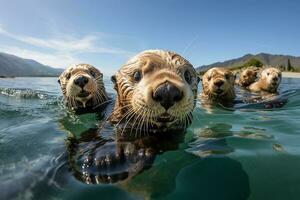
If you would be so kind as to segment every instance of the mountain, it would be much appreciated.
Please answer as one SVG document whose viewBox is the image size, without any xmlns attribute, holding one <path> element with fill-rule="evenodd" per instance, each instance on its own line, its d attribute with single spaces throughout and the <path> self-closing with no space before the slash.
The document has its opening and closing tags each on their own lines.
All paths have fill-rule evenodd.
<svg viewBox="0 0 300 200">
<path fill-rule="evenodd" d="M 58 76 L 63 70 L 64 69 L 53 68 L 42 64 L 30 59 L 25 59 L 9 54 L 4 53 L 0 53 L 0 76 Z"/>
<path fill-rule="evenodd" d="M 247 54 L 239 58 L 229 60 L 222 62 L 218 62 L 208 65 L 204 65 L 197 68 L 198 71 L 205 71 L 213 67 L 230 67 L 232 68 L 241 66 L 251 59 L 256 59 L 263 63 L 264 65 L 279 66 L 287 66 L 288 60 L 290 60 L 291 64 L 294 68 L 296 71 L 300 71 L 300 57 L 298 57 L 287 55 L 276 55 L 264 53 L 260 53 L 255 55 L 251 54 Z"/>
</svg>

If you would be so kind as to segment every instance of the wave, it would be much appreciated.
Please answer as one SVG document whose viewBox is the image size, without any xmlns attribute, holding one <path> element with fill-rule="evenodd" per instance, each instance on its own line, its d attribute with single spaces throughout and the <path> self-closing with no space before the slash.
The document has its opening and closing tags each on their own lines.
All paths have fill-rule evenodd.
<svg viewBox="0 0 300 200">
<path fill-rule="evenodd" d="M 48 95 L 47 96 L 46 92 L 36 90 L 20 88 L 0 88 L 0 94 L 6 96 L 15 97 L 23 99 L 38 99 L 42 100 L 47 99 Z"/>
</svg>

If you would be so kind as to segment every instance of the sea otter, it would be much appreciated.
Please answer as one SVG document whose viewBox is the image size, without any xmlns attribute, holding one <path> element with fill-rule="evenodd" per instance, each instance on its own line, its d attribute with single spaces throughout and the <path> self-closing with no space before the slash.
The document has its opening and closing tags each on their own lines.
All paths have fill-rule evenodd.
<svg viewBox="0 0 300 200">
<path fill-rule="evenodd" d="M 235 77 L 233 73 L 228 69 L 219 67 L 215 67 L 210 69 L 203 75 L 202 80 L 202 92 L 200 95 L 201 101 L 202 99 L 202 104 L 205 104 L 220 103 L 224 105 L 232 104 L 236 96 L 235 93 L 234 87 L 235 81 Z"/>
<path fill-rule="evenodd" d="M 76 64 L 78 65 L 71 66 L 64 71 L 59 77 L 58 81 L 60 85 L 63 95 L 65 105 L 70 108 L 76 111 L 92 111 L 98 108 L 108 100 L 108 97 L 106 93 L 103 81 L 103 74 L 97 69 L 91 65 L 87 64 Z"/>
<path fill-rule="evenodd" d="M 179 55 L 173 52 L 161 50 L 148 50 L 140 53 L 135 56 L 120 68 L 120 70 L 111 78 L 114 83 L 114 88 L 117 92 L 117 97 L 112 115 L 109 120 L 114 124 L 123 125 L 123 129 L 127 128 L 136 129 L 140 133 L 144 131 L 149 132 L 163 131 L 163 132 L 175 129 L 183 129 L 191 122 L 192 116 L 192 112 L 195 106 L 197 94 L 197 78 L 196 71 L 188 61 Z"/>
<path fill-rule="evenodd" d="M 246 88 L 256 81 L 257 77 L 257 71 L 253 68 L 247 68 L 241 72 L 239 78 L 239 79 L 236 83 L 240 86 L 244 88 Z"/>
<path fill-rule="evenodd" d="M 249 86 L 250 91 L 255 92 L 260 92 L 272 94 L 272 93 L 276 93 L 279 86 L 281 82 L 282 76 L 282 74 L 280 70 L 276 68 L 272 67 L 268 67 L 261 72 L 260 77 L 258 81 L 254 83 Z"/>
</svg>

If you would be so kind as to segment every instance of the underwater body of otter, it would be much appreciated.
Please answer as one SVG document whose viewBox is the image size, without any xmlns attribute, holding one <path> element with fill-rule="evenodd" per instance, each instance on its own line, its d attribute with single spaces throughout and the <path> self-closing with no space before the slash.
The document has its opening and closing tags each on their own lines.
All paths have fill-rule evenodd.
<svg viewBox="0 0 300 200">
<path fill-rule="evenodd" d="M 102 122 L 105 117 L 94 114 L 76 115 L 66 111 L 61 102 L 62 100 L 57 78 L 16 78 L 14 79 L 0 79 L 0 199 L 93 199 L 217 199 L 239 200 L 244 199 L 300 199 L 300 92 L 299 87 L 300 79 L 284 78 L 280 88 L 280 97 L 288 101 L 282 108 L 266 109 L 260 104 L 238 104 L 235 109 L 214 108 L 208 112 L 199 105 L 195 110 L 192 124 L 181 137 L 175 138 L 163 135 L 161 141 L 145 141 L 132 145 L 127 143 L 125 149 L 130 155 L 121 159 L 117 155 L 113 159 L 104 156 L 121 147 L 114 143 L 114 129 Z M 141 157 L 141 151 L 149 145 L 155 150 L 149 158 L 145 158 L 146 152 Z M 114 94 L 109 78 L 105 78 L 105 84 L 108 92 Z M 104 128 L 98 132 L 99 126 Z"/>
</svg>

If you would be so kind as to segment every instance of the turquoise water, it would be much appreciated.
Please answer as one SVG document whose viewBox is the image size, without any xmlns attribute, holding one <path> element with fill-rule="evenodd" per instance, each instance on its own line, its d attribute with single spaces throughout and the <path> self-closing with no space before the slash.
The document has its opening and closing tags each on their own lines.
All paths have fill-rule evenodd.
<svg viewBox="0 0 300 200">
<path fill-rule="evenodd" d="M 89 198 L 100 199 L 237 199 L 300 199 L 300 93 L 297 89 L 300 83 L 300 79 L 284 79 L 279 92 L 289 100 L 284 107 L 269 110 L 263 109 L 258 105 L 241 105 L 235 110 L 228 110 L 216 108 L 208 112 L 199 106 L 194 113 L 194 121 L 180 140 L 174 140 L 175 145 L 161 150 L 151 161 L 151 165 L 125 181 L 113 184 L 86 184 L 77 173 L 84 172 L 81 161 L 85 159 L 84 155 L 92 149 L 99 152 L 103 143 L 111 138 L 113 131 L 110 127 L 106 127 L 102 133 L 103 137 L 98 136 L 97 127 L 100 123 L 102 116 L 94 114 L 87 114 L 78 116 L 67 112 L 61 104 L 61 96 L 56 78 L 18 78 L 14 79 L 0 79 L 0 199 L 85 199 Z M 110 93 L 114 92 L 108 78 L 105 82 Z M 74 139 L 79 147 L 74 152 Z"/>
</svg>

